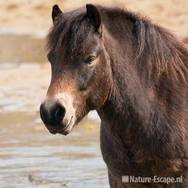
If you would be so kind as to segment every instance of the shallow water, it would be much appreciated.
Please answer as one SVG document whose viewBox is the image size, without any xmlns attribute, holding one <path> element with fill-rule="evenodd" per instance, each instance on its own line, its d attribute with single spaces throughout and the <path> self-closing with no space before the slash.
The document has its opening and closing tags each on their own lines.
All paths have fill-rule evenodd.
<svg viewBox="0 0 188 188">
<path fill-rule="evenodd" d="M 0 69 L 0 153 L 0 187 L 5 188 L 17 187 L 22 188 L 36 188 L 57 188 L 61 187 L 72 188 L 81 188 L 85 187 L 90 188 L 108 188 L 107 173 L 106 168 L 101 156 L 99 141 L 99 121 L 97 121 L 86 119 L 78 126 L 74 128 L 73 132 L 67 136 L 57 135 L 51 135 L 43 125 L 39 117 L 38 107 L 44 97 L 49 81 L 50 76 L 49 65 L 7 65 L 0 64 Z M 89 116 L 95 119 L 96 114 Z"/>
<path fill-rule="evenodd" d="M 0 187 L 56 187 L 79 188 L 87 187 L 88 188 L 94 188 L 96 187 L 107 188 L 107 181 L 106 179 L 107 175 L 104 163 L 100 154 L 99 141 L 99 127 L 88 120 L 83 121 L 69 136 L 54 135 L 50 135 L 40 121 L 37 113 L 25 113 L 27 112 L 20 113 L 13 112 L 9 113 L 1 113 L 0 118 L 1 119 L 0 138 Z"/>
</svg>

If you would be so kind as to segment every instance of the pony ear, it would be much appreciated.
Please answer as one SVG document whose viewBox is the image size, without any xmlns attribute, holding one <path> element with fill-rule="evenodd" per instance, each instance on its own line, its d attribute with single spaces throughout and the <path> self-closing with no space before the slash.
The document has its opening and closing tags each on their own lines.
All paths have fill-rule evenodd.
<svg viewBox="0 0 188 188">
<path fill-rule="evenodd" d="M 101 24 L 101 17 L 99 12 L 97 8 L 96 6 L 95 8 L 95 6 L 91 4 L 87 4 L 86 6 L 87 16 L 88 17 L 90 21 L 93 25 L 95 27 L 96 31 L 99 31 L 99 28 Z"/>
<path fill-rule="evenodd" d="M 63 13 L 59 7 L 58 5 L 54 5 L 52 9 L 52 16 L 53 24 L 57 18 L 60 14 L 64 14 Z"/>
</svg>

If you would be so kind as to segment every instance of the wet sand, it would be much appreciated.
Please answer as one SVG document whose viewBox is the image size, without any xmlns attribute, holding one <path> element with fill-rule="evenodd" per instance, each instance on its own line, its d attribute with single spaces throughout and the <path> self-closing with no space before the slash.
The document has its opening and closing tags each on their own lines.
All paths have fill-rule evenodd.
<svg viewBox="0 0 188 188">
<path fill-rule="evenodd" d="M 1 63 L 0 66 L 0 112 L 15 111 L 35 111 L 39 109 L 39 106 L 43 99 L 44 100 L 46 94 L 47 88 L 50 82 L 50 64 L 46 63 L 35 64 L 19 63 Z"/>
</svg>

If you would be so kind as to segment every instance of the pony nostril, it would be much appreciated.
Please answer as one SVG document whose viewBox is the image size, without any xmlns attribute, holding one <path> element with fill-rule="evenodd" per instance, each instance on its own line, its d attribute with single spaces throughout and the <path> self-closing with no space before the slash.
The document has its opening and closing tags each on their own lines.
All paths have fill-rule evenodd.
<svg viewBox="0 0 188 188">
<path fill-rule="evenodd" d="M 45 125 L 50 126 L 57 126 L 62 123 L 61 122 L 63 119 L 65 115 L 65 109 L 60 103 L 52 101 L 46 101 L 45 103 L 41 104 L 40 109 L 40 115 L 42 120 Z"/>
<path fill-rule="evenodd" d="M 54 119 L 56 123 L 60 123 L 63 119 L 65 115 L 65 108 L 63 106 L 59 105 L 58 105 L 55 110 L 54 113 Z"/>
<path fill-rule="evenodd" d="M 47 121 L 47 110 L 46 112 L 44 104 L 45 103 L 41 104 L 40 109 L 40 116 L 43 122 L 46 123 Z"/>
</svg>

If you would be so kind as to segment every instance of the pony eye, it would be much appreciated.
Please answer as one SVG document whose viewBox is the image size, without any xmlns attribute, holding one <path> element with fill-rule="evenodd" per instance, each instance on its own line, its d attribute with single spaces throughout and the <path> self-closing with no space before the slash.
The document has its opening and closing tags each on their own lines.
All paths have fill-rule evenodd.
<svg viewBox="0 0 188 188">
<path fill-rule="evenodd" d="M 96 59 L 96 56 L 89 56 L 84 62 L 89 65 L 93 63 L 92 62 Z"/>
</svg>

